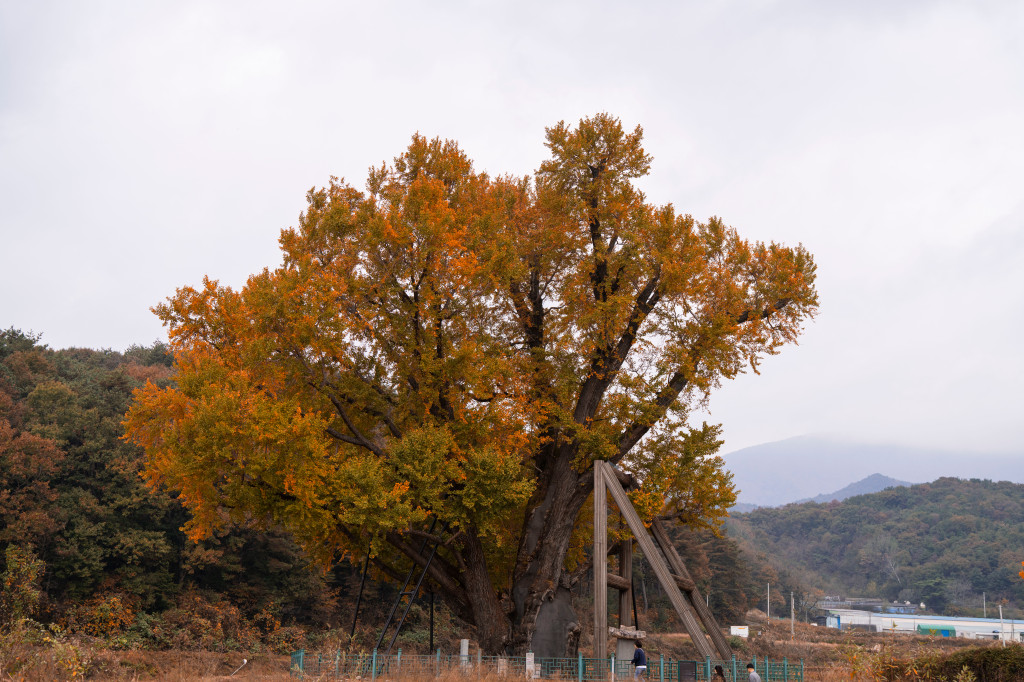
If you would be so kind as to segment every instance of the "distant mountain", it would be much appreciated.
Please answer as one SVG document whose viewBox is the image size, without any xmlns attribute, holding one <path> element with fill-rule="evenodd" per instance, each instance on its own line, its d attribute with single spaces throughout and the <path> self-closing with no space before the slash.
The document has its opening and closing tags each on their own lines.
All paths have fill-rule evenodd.
<svg viewBox="0 0 1024 682">
<path fill-rule="evenodd" d="M 818 436 L 804 436 L 746 448 L 723 455 L 739 491 L 738 502 L 762 506 L 776 506 L 814 497 L 827 490 L 839 490 L 853 481 L 858 481 L 875 473 L 901 480 L 917 481 L 934 480 L 941 477 L 1000 480 L 1024 483 L 1024 457 L 1021 453 L 1003 454 L 942 451 L 893 445 L 859 443 Z"/>
<path fill-rule="evenodd" d="M 914 483 L 899 480 L 876 473 L 861 480 L 851 484 L 837 491 L 798 501 L 798 503 L 808 502 L 825 503 L 836 501 L 841 501 L 853 496 L 874 493 L 893 487 L 904 487 L 914 485 Z M 740 510 L 736 511 L 751 511 L 748 509 Z"/>
</svg>

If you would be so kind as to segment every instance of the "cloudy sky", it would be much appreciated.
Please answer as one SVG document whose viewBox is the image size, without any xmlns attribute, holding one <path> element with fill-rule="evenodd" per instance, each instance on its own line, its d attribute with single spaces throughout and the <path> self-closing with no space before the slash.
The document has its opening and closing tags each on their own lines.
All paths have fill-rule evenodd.
<svg viewBox="0 0 1024 682">
<path fill-rule="evenodd" d="M 722 389 L 713 399 L 711 419 L 725 423 L 726 451 L 806 433 L 959 450 L 1023 453 L 1024 204 L 1024 2 L 875 1 L 563 2 L 125 2 L 0 2 L 0 327 L 39 332 L 48 345 L 122 349 L 165 337 L 149 307 L 206 275 L 236 287 L 251 273 L 278 264 L 278 230 L 295 223 L 307 189 L 337 174 L 361 186 L 367 167 L 399 154 L 413 132 L 457 139 L 482 170 L 528 174 L 545 158 L 544 127 L 605 110 L 644 128 L 654 167 L 642 186 L 654 203 L 669 202 L 701 219 L 718 214 L 750 238 L 806 244 L 819 262 L 821 313 L 796 346 Z"/>
</svg>

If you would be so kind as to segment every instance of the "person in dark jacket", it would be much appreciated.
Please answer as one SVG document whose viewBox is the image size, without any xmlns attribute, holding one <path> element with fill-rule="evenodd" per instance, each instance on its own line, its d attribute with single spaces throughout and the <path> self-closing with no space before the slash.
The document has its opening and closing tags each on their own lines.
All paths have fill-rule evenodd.
<svg viewBox="0 0 1024 682">
<path fill-rule="evenodd" d="M 647 664 L 646 653 L 643 649 L 640 640 L 635 640 L 635 650 L 632 663 L 635 667 L 634 679 L 639 679 L 646 676 Z"/>
</svg>

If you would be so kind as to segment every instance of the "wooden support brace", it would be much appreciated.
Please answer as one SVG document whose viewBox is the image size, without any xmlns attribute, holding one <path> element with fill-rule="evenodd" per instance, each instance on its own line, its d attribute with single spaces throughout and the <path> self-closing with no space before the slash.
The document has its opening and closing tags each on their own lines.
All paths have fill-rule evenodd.
<svg viewBox="0 0 1024 682">
<path fill-rule="evenodd" d="M 593 524 L 594 544 L 594 588 L 595 592 L 594 615 L 594 658 L 603 659 L 607 654 L 607 582 L 608 578 L 607 565 L 607 487 L 601 466 L 602 462 L 594 462 L 594 485 L 593 500 L 594 520 Z"/>
<path fill-rule="evenodd" d="M 670 541 L 667 532 L 661 520 L 656 518 L 653 522 L 651 528 L 654 538 L 664 553 L 666 558 L 676 575 L 674 576 L 677 582 L 684 580 L 689 584 L 689 588 L 683 587 L 690 604 L 697 613 L 720 655 L 723 660 L 728 659 L 732 656 L 732 651 L 706 603 L 693 582 L 687 569 L 682 559 Z"/>
<path fill-rule="evenodd" d="M 621 576 L 609 573 L 607 576 L 607 585 L 612 588 L 622 591 L 628 591 L 630 588 L 630 581 Z"/>
<path fill-rule="evenodd" d="M 631 538 L 627 538 L 620 541 L 619 546 L 619 569 L 620 575 L 624 582 L 625 588 L 619 590 L 619 600 L 618 611 L 620 628 L 637 625 L 633 622 L 632 564 L 633 556 Z"/>
<path fill-rule="evenodd" d="M 681 576 L 673 574 L 673 578 L 678 587 L 685 593 L 691 593 L 696 591 L 696 585 L 691 579 Z"/>
<path fill-rule="evenodd" d="M 602 513 L 602 526 L 598 529 L 598 490 L 607 489 L 610 493 L 649 562 L 701 657 L 707 658 L 715 656 L 715 650 L 703 633 L 689 601 L 683 595 L 676 583 L 673 574 L 662 558 L 660 552 L 634 509 L 614 472 L 612 466 L 603 461 L 596 461 L 594 465 L 595 477 L 595 530 L 595 557 L 604 557 L 606 552 L 605 541 L 607 514 Z M 595 590 L 602 598 L 599 603 L 595 603 L 595 650 L 606 651 L 597 647 L 598 637 L 606 647 L 604 629 L 606 625 L 607 577 L 605 561 L 598 561 L 595 565 Z M 600 508 L 604 512 L 605 495 L 601 493 Z M 599 610 L 603 619 L 599 628 L 597 619 Z M 599 536 L 603 544 L 598 546 Z M 599 563 L 602 569 L 598 575 Z"/>
</svg>

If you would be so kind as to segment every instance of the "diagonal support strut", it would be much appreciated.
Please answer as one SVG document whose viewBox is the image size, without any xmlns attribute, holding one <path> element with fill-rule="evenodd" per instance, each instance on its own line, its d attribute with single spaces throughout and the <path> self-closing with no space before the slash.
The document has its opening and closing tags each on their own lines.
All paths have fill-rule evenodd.
<svg viewBox="0 0 1024 682">
<path fill-rule="evenodd" d="M 595 656 L 603 658 L 607 645 L 607 573 L 606 556 L 607 508 L 605 491 L 610 492 L 622 515 L 652 567 L 659 581 L 701 656 L 707 658 L 716 656 L 714 648 L 705 636 L 691 606 L 691 602 L 683 596 L 673 574 L 635 510 L 609 464 L 600 460 L 594 462 L 594 482 L 595 630 Z M 717 624 L 710 629 L 718 631 Z"/>
<path fill-rule="evenodd" d="M 697 613 L 720 655 L 723 660 L 728 660 L 732 655 L 732 650 L 698 589 L 694 584 L 694 588 L 682 592 Z M 651 527 L 655 541 L 660 546 L 672 569 L 676 575 L 681 576 L 690 583 L 694 583 L 682 559 L 669 538 L 663 523 L 660 519 L 655 518 Z"/>
</svg>

